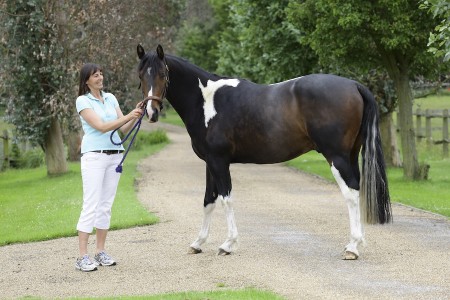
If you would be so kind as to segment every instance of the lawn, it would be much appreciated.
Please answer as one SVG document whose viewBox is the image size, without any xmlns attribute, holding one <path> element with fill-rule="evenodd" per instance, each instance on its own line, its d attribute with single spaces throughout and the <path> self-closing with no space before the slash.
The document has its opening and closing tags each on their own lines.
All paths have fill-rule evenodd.
<svg viewBox="0 0 450 300">
<path fill-rule="evenodd" d="M 48 177 L 45 166 L 33 169 L 11 169 L 0 173 L 0 230 L 0 246 L 12 243 L 37 241 L 76 235 L 76 225 L 82 205 L 82 189 L 80 167 L 80 162 L 73 162 L 68 164 L 69 170 L 66 174 L 60 176 Z M 115 229 L 152 224 L 158 220 L 155 216 L 147 212 L 138 200 L 135 191 L 135 179 L 141 176 L 136 169 L 139 160 L 163 148 L 166 142 L 153 145 L 143 145 L 140 150 L 130 151 L 124 163 L 122 176 L 119 185 L 116 200 L 113 207 L 112 214 L 119 217 L 112 218 L 111 228 Z M 145 135 L 141 131 L 139 135 Z"/>
</svg>

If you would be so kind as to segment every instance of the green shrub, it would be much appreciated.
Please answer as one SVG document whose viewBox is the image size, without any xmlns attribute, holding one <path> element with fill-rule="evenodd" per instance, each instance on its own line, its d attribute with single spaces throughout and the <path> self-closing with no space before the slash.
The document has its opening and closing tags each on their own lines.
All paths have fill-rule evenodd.
<svg viewBox="0 0 450 300">
<path fill-rule="evenodd" d="M 40 149 L 37 148 L 24 152 L 21 158 L 20 165 L 21 168 L 37 168 L 45 164 L 45 157 L 44 152 Z"/>
<path fill-rule="evenodd" d="M 132 150 L 139 150 L 145 145 L 154 145 L 164 143 L 169 141 L 166 132 L 160 129 L 150 132 L 146 132 L 140 131 L 133 142 Z M 124 147 L 127 148 L 130 142 L 132 137 L 130 137 L 128 141 L 125 143 Z"/>
</svg>

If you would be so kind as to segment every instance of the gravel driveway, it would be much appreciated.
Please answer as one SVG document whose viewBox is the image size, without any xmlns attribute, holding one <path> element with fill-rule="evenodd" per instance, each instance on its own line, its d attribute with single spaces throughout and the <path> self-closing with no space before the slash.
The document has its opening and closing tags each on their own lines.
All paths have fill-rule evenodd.
<svg viewBox="0 0 450 300">
<path fill-rule="evenodd" d="M 143 177 L 139 181 L 139 198 L 148 210 L 158 215 L 161 222 L 155 225 L 110 232 L 107 246 L 109 251 L 119 262 L 117 266 L 100 268 L 97 272 L 83 273 L 75 270 L 74 265 L 78 245 L 76 237 L 41 242 L 0 247 L 0 298 L 5 299 L 32 296 L 49 298 L 115 296 L 124 295 L 141 295 L 180 291 L 254 287 L 273 291 L 290 299 L 450 299 L 450 223 L 446 218 L 400 205 L 393 205 L 394 224 L 379 226 L 366 226 L 366 247 L 360 247 L 361 257 L 355 261 L 341 261 L 341 253 L 348 240 L 349 229 L 346 205 L 336 185 L 280 165 L 233 165 L 231 169 L 233 181 L 233 197 L 240 242 L 237 252 L 228 256 L 216 256 L 217 249 L 225 239 L 227 230 L 224 212 L 219 204 L 215 210 L 209 239 L 203 248 L 204 253 L 196 255 L 188 254 L 188 246 L 196 237 L 201 225 L 205 174 L 205 165 L 192 151 L 189 138 L 184 129 L 160 124 L 167 130 L 172 143 L 159 153 L 145 160 L 141 166 Z M 144 128 L 149 129 L 157 126 L 145 124 Z"/>
</svg>

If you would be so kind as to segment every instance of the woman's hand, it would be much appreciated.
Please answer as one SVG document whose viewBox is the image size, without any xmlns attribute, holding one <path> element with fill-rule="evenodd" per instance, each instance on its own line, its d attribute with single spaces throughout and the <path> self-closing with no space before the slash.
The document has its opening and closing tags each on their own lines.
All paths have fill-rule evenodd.
<svg viewBox="0 0 450 300">
<path fill-rule="evenodd" d="M 144 112 L 142 108 L 138 108 L 138 107 L 134 109 L 127 115 L 130 120 L 132 120 L 140 118 Z"/>
<path fill-rule="evenodd" d="M 136 108 L 141 109 L 143 109 L 145 105 L 144 102 L 145 101 L 141 101 L 137 103 Z"/>
</svg>

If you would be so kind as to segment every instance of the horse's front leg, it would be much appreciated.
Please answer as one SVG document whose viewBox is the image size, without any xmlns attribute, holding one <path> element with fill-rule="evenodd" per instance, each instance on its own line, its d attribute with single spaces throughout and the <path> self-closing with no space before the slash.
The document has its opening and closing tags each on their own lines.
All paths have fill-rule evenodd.
<svg viewBox="0 0 450 300">
<path fill-rule="evenodd" d="M 218 255 L 227 255 L 232 253 L 236 249 L 237 245 L 238 234 L 232 202 L 231 192 L 232 188 L 231 177 L 229 167 L 230 165 L 221 157 L 212 157 L 212 155 L 208 161 L 208 166 L 217 188 L 218 196 L 225 211 L 228 230 L 227 238 L 223 244 L 219 248 Z"/>
<path fill-rule="evenodd" d="M 235 220 L 231 194 L 227 196 L 223 197 L 225 196 L 220 195 L 219 197 L 225 210 L 228 229 L 228 235 L 226 240 L 219 248 L 218 255 L 226 255 L 230 254 L 236 249 L 237 245 L 238 232 Z"/>
<path fill-rule="evenodd" d="M 210 226 L 211 222 L 212 214 L 216 205 L 215 202 L 218 196 L 217 188 L 213 178 L 210 172 L 208 167 L 206 167 L 206 186 L 204 202 L 204 215 L 202 224 L 201 229 L 197 238 L 190 246 L 190 253 L 197 254 L 202 252 L 201 247 L 206 241 L 209 234 Z"/>
</svg>

